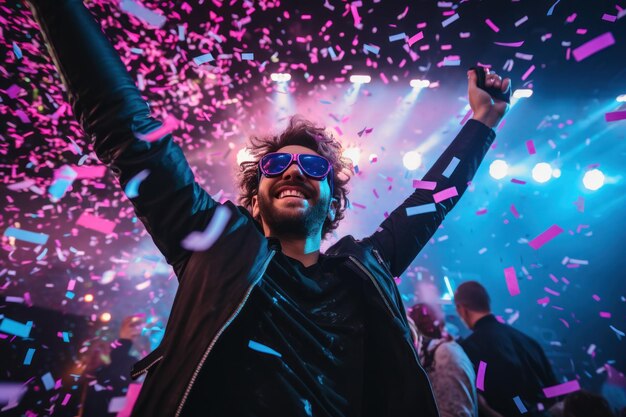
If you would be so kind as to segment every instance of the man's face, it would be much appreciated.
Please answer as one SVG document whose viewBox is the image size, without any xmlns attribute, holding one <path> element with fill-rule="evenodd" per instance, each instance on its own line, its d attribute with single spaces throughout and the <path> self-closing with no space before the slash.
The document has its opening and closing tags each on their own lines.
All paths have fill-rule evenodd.
<svg viewBox="0 0 626 417">
<path fill-rule="evenodd" d="M 287 236 L 298 238 L 304 238 L 321 233 L 322 227 L 326 218 L 334 219 L 336 207 L 336 201 L 331 198 L 328 178 L 321 181 L 307 177 L 295 161 L 280 176 L 269 178 L 261 175 L 258 194 L 252 200 L 253 217 L 260 218 L 267 237 L 271 235 L 276 237 Z M 311 149 L 297 145 L 288 145 L 276 151 L 294 154 L 307 154 L 320 155 Z"/>
</svg>

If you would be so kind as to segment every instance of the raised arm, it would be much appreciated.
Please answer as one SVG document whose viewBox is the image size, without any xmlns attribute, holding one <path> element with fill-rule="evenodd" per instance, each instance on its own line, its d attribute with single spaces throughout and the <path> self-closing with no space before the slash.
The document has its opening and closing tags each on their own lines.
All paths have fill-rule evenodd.
<svg viewBox="0 0 626 417">
<path fill-rule="evenodd" d="M 161 123 L 150 116 L 149 106 L 143 99 L 116 52 L 81 0 L 28 0 L 35 18 L 41 29 L 49 51 L 66 87 L 69 101 L 82 128 L 92 139 L 95 152 L 100 161 L 110 167 L 124 190 L 131 179 L 145 177 L 140 184 L 137 197 L 129 196 L 139 219 L 143 222 L 157 246 L 171 265 L 177 266 L 187 258 L 188 252 L 181 247 L 180 242 L 192 231 L 204 229 L 218 204 L 197 184 L 181 149 L 172 139 L 171 134 L 157 135 L 154 141 L 138 139 L 161 128 Z"/>
<path fill-rule="evenodd" d="M 495 137 L 495 133 L 492 128 L 498 124 L 508 108 L 508 104 L 502 101 L 494 101 L 486 91 L 477 87 L 475 71 L 470 71 L 468 89 L 470 104 L 475 115 L 466 123 L 453 141 L 425 175 L 420 186 L 397 208 L 383 221 L 377 231 L 368 238 L 380 253 L 394 276 L 401 275 L 433 235 L 447 214 L 456 204 L 467 188 Z M 510 80 L 502 80 L 494 74 L 487 77 L 487 86 L 499 88 L 504 91 L 510 90 Z"/>
</svg>

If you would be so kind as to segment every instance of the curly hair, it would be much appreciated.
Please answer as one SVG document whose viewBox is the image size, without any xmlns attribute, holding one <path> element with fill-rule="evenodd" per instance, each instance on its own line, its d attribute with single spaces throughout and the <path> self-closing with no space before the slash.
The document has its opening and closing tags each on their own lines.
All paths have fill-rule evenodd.
<svg viewBox="0 0 626 417">
<path fill-rule="evenodd" d="M 322 238 L 337 228 L 339 223 L 344 217 L 344 213 L 349 203 L 347 196 L 348 192 L 347 184 L 349 181 L 352 170 L 352 165 L 350 160 L 342 156 L 342 146 L 332 135 L 326 132 L 325 128 L 317 125 L 299 116 L 292 116 L 285 130 L 278 135 L 272 135 L 260 137 L 254 136 L 250 138 L 246 147 L 250 152 L 253 159 L 240 164 L 238 175 L 238 183 L 240 190 L 239 203 L 252 213 L 252 198 L 257 195 L 259 187 L 258 174 L 258 162 L 264 155 L 277 151 L 283 147 L 291 145 L 298 145 L 306 147 L 316 152 L 330 161 L 334 173 L 333 182 L 334 187 L 333 196 L 339 203 L 333 222 L 326 218 L 322 228 Z"/>
</svg>

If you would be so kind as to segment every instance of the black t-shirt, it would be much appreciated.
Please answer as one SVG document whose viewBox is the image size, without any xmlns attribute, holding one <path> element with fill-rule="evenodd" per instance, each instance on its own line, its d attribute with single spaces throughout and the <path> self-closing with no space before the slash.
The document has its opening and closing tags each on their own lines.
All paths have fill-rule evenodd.
<svg viewBox="0 0 626 417">
<path fill-rule="evenodd" d="M 183 416 L 273 416 L 279 415 L 300 416 L 357 416 L 361 414 L 363 384 L 364 336 L 362 280 L 340 265 L 337 260 L 321 256 L 317 264 L 305 268 L 301 263 L 278 252 L 270 264 L 264 276 L 237 317 L 219 339 L 209 356 L 187 402 Z"/>
</svg>

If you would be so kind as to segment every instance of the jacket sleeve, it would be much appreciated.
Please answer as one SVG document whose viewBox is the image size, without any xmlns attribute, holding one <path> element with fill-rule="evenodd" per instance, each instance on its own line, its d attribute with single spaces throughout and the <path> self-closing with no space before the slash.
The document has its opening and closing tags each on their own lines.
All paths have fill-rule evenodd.
<svg viewBox="0 0 626 417">
<path fill-rule="evenodd" d="M 447 214 L 456 204 L 467 188 L 495 137 L 495 132 L 484 124 L 470 119 L 463 127 L 460 132 L 423 178 L 423 182 L 437 183 L 434 189 L 419 188 L 386 218 L 375 233 L 369 237 L 373 245 L 382 255 L 393 275 L 398 276 L 402 274 L 433 235 Z M 436 203 L 435 194 L 442 192 L 456 194 L 451 198 L 445 198 Z"/>
<path fill-rule="evenodd" d="M 80 124 L 92 141 L 94 150 L 98 158 L 111 169 L 124 191 L 132 179 L 146 177 L 140 183 L 137 197 L 129 196 L 138 218 L 143 222 L 155 243 L 170 264 L 174 265 L 185 259 L 189 253 L 180 246 L 180 242 L 192 231 L 202 229 L 207 225 L 217 204 L 197 183 L 181 149 L 173 140 L 171 134 L 158 135 L 161 123 L 150 116 L 149 106 L 143 99 L 116 52 L 81 0 L 28 0 L 32 12 L 41 29 L 46 45 L 66 88 L 69 101 Z M 149 132 L 158 137 L 154 142 L 138 139 Z"/>
</svg>

